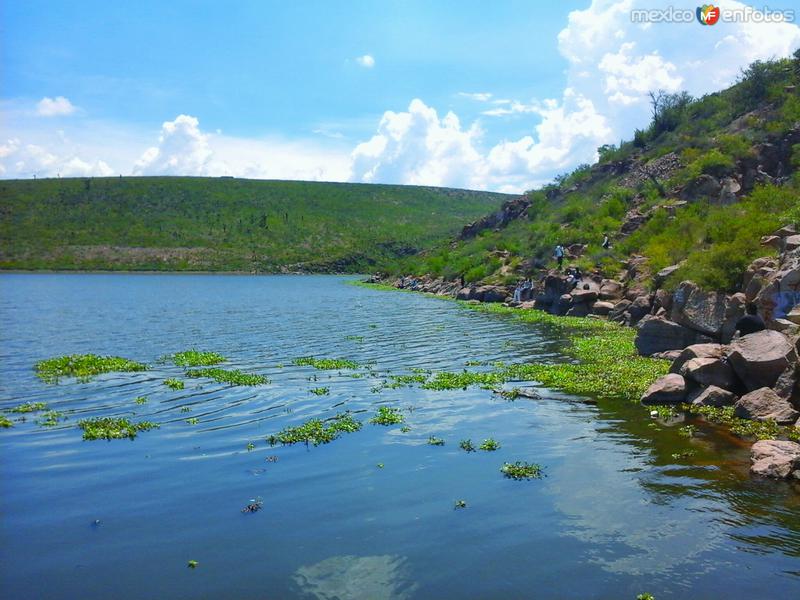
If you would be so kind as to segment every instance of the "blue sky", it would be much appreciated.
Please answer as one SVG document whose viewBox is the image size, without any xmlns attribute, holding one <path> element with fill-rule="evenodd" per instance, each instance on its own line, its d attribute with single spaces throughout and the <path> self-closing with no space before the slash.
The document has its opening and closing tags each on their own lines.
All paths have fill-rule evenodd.
<svg viewBox="0 0 800 600">
<path fill-rule="evenodd" d="M 740 68 L 755 59 L 786 55 L 800 45 L 800 31 L 796 24 L 632 24 L 629 10 L 671 5 L 695 8 L 695 3 L 612 0 L 552 3 L 526 1 L 374 2 L 140 2 L 129 5 L 104 2 L 3 2 L 0 9 L 0 177 L 106 174 L 193 174 L 412 183 L 518 191 L 546 182 L 559 172 L 593 159 L 598 145 L 627 137 L 647 120 L 646 91 L 658 88 L 702 94 L 731 84 Z M 769 9 L 800 9 L 799 2 L 770 2 Z M 737 2 L 721 2 L 723 9 L 743 6 Z"/>
</svg>

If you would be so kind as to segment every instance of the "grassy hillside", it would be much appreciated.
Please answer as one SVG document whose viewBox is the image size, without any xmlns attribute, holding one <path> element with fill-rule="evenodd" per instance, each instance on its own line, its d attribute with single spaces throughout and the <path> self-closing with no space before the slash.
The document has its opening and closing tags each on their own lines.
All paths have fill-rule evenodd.
<svg viewBox="0 0 800 600">
<path fill-rule="evenodd" d="M 529 204 L 525 213 L 498 230 L 493 227 L 393 264 L 392 273 L 427 273 L 452 279 L 463 275 L 467 281 L 506 283 L 554 265 L 551 254 L 556 243 L 587 245 L 578 258 L 569 260 L 586 270 L 597 269 L 612 278 L 618 274 L 621 262 L 635 255 L 645 256 L 642 281 L 666 266 L 682 264 L 667 283 L 668 287 L 688 278 L 709 289 L 736 290 L 744 269 L 755 257 L 767 255 L 772 251 L 759 245 L 760 237 L 789 222 L 800 222 L 800 50 L 793 59 L 754 63 L 742 75 L 739 82 L 727 90 L 695 99 L 684 93 L 653 95 L 653 121 L 646 130 L 637 130 L 632 141 L 600 148 L 598 163 L 582 166 L 548 186 L 525 193 Z M 606 231 L 612 239 L 612 249 L 604 250 L 600 245 Z"/>
<path fill-rule="evenodd" d="M 277 271 L 283 268 L 317 271 L 363 271 L 380 267 L 387 260 L 419 251 L 455 234 L 462 224 L 497 208 L 509 195 L 429 187 L 182 177 L 129 177 L 115 178 L 20 180 L 0 181 L 0 269 L 227 270 Z"/>
</svg>

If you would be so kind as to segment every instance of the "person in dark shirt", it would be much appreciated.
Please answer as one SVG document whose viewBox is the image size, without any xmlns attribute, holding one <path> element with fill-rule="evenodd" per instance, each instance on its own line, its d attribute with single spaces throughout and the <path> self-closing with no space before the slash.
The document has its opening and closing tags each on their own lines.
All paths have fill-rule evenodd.
<svg viewBox="0 0 800 600">
<path fill-rule="evenodd" d="M 736 322 L 736 330 L 740 332 L 740 336 L 745 336 L 765 329 L 766 327 L 764 321 L 757 313 L 757 308 L 755 304 L 749 303 L 746 308 L 747 314 Z"/>
</svg>

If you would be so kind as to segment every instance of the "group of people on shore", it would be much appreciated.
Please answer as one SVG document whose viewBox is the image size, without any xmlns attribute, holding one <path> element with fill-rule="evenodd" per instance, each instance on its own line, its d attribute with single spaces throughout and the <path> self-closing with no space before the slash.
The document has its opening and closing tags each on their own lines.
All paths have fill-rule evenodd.
<svg viewBox="0 0 800 600">
<path fill-rule="evenodd" d="M 566 255 L 566 251 L 564 247 L 560 242 L 555 247 L 553 257 L 558 263 L 558 269 L 561 270 L 563 266 L 563 262 Z M 611 249 L 610 239 L 607 233 L 603 233 L 603 239 L 601 243 L 601 247 L 605 250 Z"/>
</svg>

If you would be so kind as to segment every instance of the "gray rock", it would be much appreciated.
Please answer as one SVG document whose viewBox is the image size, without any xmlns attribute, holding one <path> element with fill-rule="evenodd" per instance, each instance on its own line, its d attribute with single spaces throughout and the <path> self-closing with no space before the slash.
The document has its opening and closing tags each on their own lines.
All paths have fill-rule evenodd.
<svg viewBox="0 0 800 600">
<path fill-rule="evenodd" d="M 699 406 L 711 406 L 718 407 L 735 405 L 736 399 L 736 395 L 729 391 L 713 385 L 706 388 L 702 389 L 697 393 L 691 396 L 690 400 L 692 405 Z"/>
<path fill-rule="evenodd" d="M 622 298 L 623 294 L 623 287 L 621 283 L 614 280 L 604 279 L 601 283 L 599 293 L 599 298 L 602 300 L 616 300 Z"/>
<path fill-rule="evenodd" d="M 676 322 L 689 328 L 712 337 L 719 336 L 725 317 L 726 295 L 715 292 L 703 292 L 693 282 L 685 281 L 680 284 L 673 297 L 673 304 L 671 314 L 671 319 Z"/>
<path fill-rule="evenodd" d="M 620 323 L 624 322 L 626 318 L 626 312 L 631 303 L 629 300 L 623 299 L 614 305 L 614 307 L 609 314 L 609 320 Z"/>
<path fill-rule="evenodd" d="M 789 402 L 779 397 L 775 391 L 766 387 L 764 387 L 753 391 L 743 396 L 736 402 L 734 411 L 735 415 L 742 418 L 760 421 L 772 420 L 779 424 L 791 424 L 795 422 L 800 414 L 792 406 Z"/>
<path fill-rule="evenodd" d="M 727 347 L 720 344 L 712 343 L 704 343 L 702 344 L 694 344 L 683 349 L 680 354 L 671 365 L 670 372 L 675 373 L 679 373 L 684 364 L 689 361 L 696 358 L 712 358 L 721 359 L 726 353 Z"/>
<path fill-rule="evenodd" d="M 660 287 L 664 282 L 668 278 L 681 267 L 681 264 L 677 264 L 670 266 L 666 267 L 657 272 L 654 276 L 654 282 L 656 287 Z"/>
<path fill-rule="evenodd" d="M 636 349 L 640 355 L 649 356 L 656 353 L 672 350 L 680 350 L 696 342 L 696 335 L 693 331 L 673 322 L 660 317 L 649 317 L 644 318 L 638 325 L 635 341 Z"/>
<path fill-rule="evenodd" d="M 674 404 L 679 404 L 685 400 L 687 393 L 687 387 L 685 379 L 681 375 L 673 374 L 668 374 L 657 379 L 648 389 L 641 398 L 641 403 L 645 405 Z"/>
<path fill-rule="evenodd" d="M 782 373 L 792 364 L 797 361 L 797 356 L 793 345 L 786 336 L 776 331 L 766 330 L 744 336 L 737 340 L 733 341 L 729 347 L 728 360 L 736 373 L 748 390 L 755 390 L 764 387 L 773 387 Z"/>
<path fill-rule="evenodd" d="M 593 314 L 603 316 L 607 316 L 614 308 L 614 304 L 610 302 L 604 301 L 596 301 L 592 306 L 591 310 Z"/>
<path fill-rule="evenodd" d="M 651 301 L 649 295 L 643 295 L 638 297 L 632 302 L 627 311 L 629 315 L 629 325 L 634 326 L 646 315 L 650 313 L 651 307 Z"/>
<path fill-rule="evenodd" d="M 680 372 L 685 378 L 703 386 L 715 386 L 723 389 L 732 390 L 736 388 L 737 382 L 733 369 L 725 362 L 718 358 L 695 358 L 688 361 L 681 367 Z"/>
<path fill-rule="evenodd" d="M 792 477 L 800 479 L 800 444 L 790 441 L 762 440 L 753 444 L 751 448 L 751 465 L 750 472 L 755 475 L 773 478 L 784 479 Z"/>
</svg>

